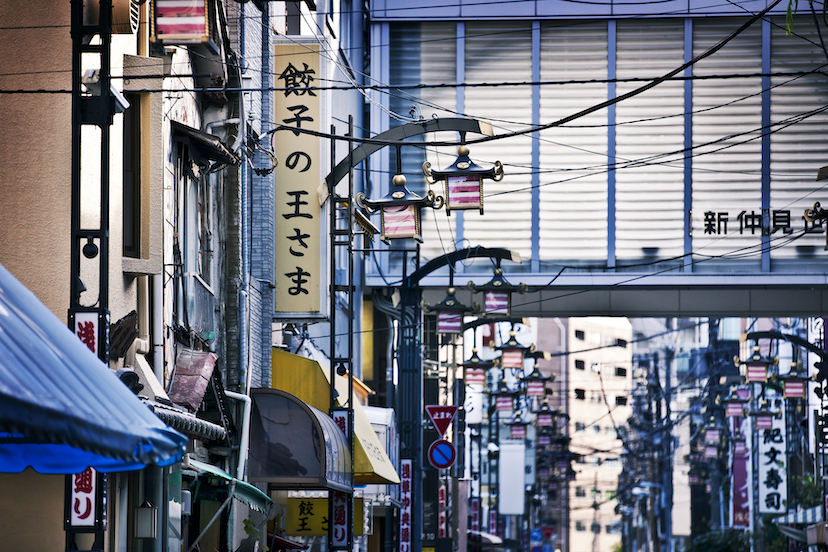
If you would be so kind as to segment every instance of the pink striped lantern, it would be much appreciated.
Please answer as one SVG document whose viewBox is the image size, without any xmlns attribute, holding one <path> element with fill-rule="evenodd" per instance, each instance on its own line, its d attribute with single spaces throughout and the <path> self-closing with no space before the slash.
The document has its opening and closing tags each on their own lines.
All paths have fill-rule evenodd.
<svg viewBox="0 0 828 552">
<path fill-rule="evenodd" d="M 465 384 L 471 384 L 486 385 L 485 374 L 486 370 L 494 366 L 494 361 L 481 359 L 476 348 L 473 348 L 471 357 L 461 364 L 465 372 Z"/>
<path fill-rule="evenodd" d="M 539 412 L 537 415 L 537 425 L 540 427 L 553 427 L 553 414 L 546 412 Z"/>
<path fill-rule="evenodd" d="M 516 333 L 510 330 L 509 338 L 506 342 L 495 348 L 501 351 L 500 363 L 502 370 L 511 369 L 523 371 L 524 354 L 531 348 L 521 345 L 516 339 Z"/>
<path fill-rule="evenodd" d="M 473 293 L 484 293 L 483 315 L 510 316 L 511 296 L 512 292 L 525 293 L 529 290 L 525 284 L 514 285 L 510 283 L 503 277 L 503 271 L 498 265 L 494 270 L 494 277 L 488 282 L 481 285 L 477 285 L 472 282 L 468 284 Z"/>
<path fill-rule="evenodd" d="M 511 411 L 513 407 L 513 397 L 512 393 L 507 395 L 498 395 L 496 398 L 496 410 L 500 412 L 507 411 Z"/>
<path fill-rule="evenodd" d="M 546 394 L 546 388 L 545 383 L 552 378 L 543 376 L 538 369 L 537 359 L 536 361 L 532 373 L 523 377 L 523 381 L 526 386 L 526 395 L 529 397 L 544 397 Z"/>
<path fill-rule="evenodd" d="M 715 444 L 719 443 L 720 439 L 720 430 L 716 428 L 707 428 L 705 431 L 705 444 Z"/>
<path fill-rule="evenodd" d="M 439 181 L 443 182 L 445 194 L 447 216 L 453 210 L 461 210 L 478 209 L 480 214 L 483 215 L 483 179 L 498 181 L 503 178 L 503 166 L 498 160 L 492 169 L 484 169 L 473 162 L 469 157 L 469 148 L 464 143 L 458 147 L 458 157 L 453 164 L 443 170 L 433 170 L 430 162 L 424 162 L 423 167 L 423 172 L 429 184 L 435 184 Z"/>
<path fill-rule="evenodd" d="M 718 457 L 718 447 L 713 445 L 709 445 L 705 447 L 705 452 L 704 454 L 705 458 L 714 458 Z"/>
<path fill-rule="evenodd" d="M 442 197 L 435 197 L 433 192 L 429 192 L 425 197 L 421 197 L 409 191 L 405 186 L 406 180 L 405 175 L 398 174 L 393 177 L 393 186 L 391 192 L 379 200 L 367 200 L 362 193 L 357 194 L 356 199 L 357 205 L 370 213 L 381 212 L 382 232 L 381 239 L 386 243 L 393 239 L 401 239 L 412 238 L 422 243 L 421 226 L 421 208 L 426 206 L 436 209 L 442 208 L 443 202 Z"/>
<path fill-rule="evenodd" d="M 749 400 L 747 397 L 742 396 L 736 386 L 733 386 L 729 396 L 724 401 L 726 415 L 732 417 L 744 417 L 745 415 L 744 409 Z M 748 391 L 744 390 L 746 395 Z"/>
<path fill-rule="evenodd" d="M 537 438 L 537 444 L 540 446 L 546 446 L 551 444 L 551 437 L 548 435 L 539 435 Z"/>
<path fill-rule="evenodd" d="M 763 383 L 767 382 L 768 376 L 768 362 L 748 362 L 746 365 L 746 371 L 745 373 L 746 381 L 750 383 L 755 382 Z"/>
<path fill-rule="evenodd" d="M 151 42 L 161 41 L 167 44 L 195 44 L 207 42 L 209 38 L 209 21 L 208 16 L 209 12 L 206 0 L 155 0 L 152 5 L 154 9 L 154 23 L 151 27 L 151 34 L 150 38 Z"/>
<path fill-rule="evenodd" d="M 447 291 L 447 296 L 439 303 L 432 307 L 428 307 L 427 311 L 437 311 L 437 332 L 445 334 L 460 334 L 463 330 L 463 318 L 465 313 L 473 310 L 462 303 L 455 297 L 456 291 L 455 287 L 449 287 Z"/>
<path fill-rule="evenodd" d="M 773 425 L 773 413 L 767 412 L 760 412 L 753 414 L 755 421 L 755 430 L 761 430 L 772 429 Z"/>
<path fill-rule="evenodd" d="M 481 368 L 465 368 L 465 384 L 470 385 L 478 385 L 485 386 L 485 370 Z"/>
<path fill-rule="evenodd" d="M 510 439 L 526 439 L 526 428 L 528 424 L 523 421 L 519 413 L 518 413 L 514 421 L 508 423 L 510 430 Z"/>
<path fill-rule="evenodd" d="M 808 379 L 806 375 L 798 370 L 798 366 L 792 365 L 790 372 L 786 375 L 780 375 L 779 378 L 783 384 L 783 396 L 787 399 L 805 399 L 808 387 L 807 384 Z"/>
<path fill-rule="evenodd" d="M 539 468 L 538 471 L 538 476 L 541 477 L 547 477 L 549 476 L 549 472 L 548 468 Z"/>
</svg>

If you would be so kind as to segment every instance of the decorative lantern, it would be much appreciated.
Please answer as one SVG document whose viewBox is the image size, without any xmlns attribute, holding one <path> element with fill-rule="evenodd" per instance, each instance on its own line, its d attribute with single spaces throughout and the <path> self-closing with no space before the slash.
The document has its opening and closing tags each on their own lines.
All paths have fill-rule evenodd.
<svg viewBox="0 0 828 552">
<path fill-rule="evenodd" d="M 531 347 L 521 345 L 516 339 L 516 333 L 510 330 L 509 338 L 506 342 L 495 348 L 501 351 L 500 363 L 503 370 L 508 369 L 516 369 L 523 370 L 523 366 L 524 354 L 531 349 Z"/>
<path fill-rule="evenodd" d="M 514 399 L 518 394 L 518 392 L 510 390 L 507 385 L 505 380 L 501 379 L 498 389 L 491 394 L 495 396 L 495 404 L 497 412 L 510 411 L 513 409 L 513 403 Z"/>
<path fill-rule="evenodd" d="M 746 382 L 750 383 L 754 382 L 763 383 L 767 382 L 768 378 L 768 366 L 774 363 L 773 359 L 761 357 L 759 345 L 755 345 L 753 349 L 753 355 L 750 360 L 743 364 L 743 374 L 746 378 Z"/>
<path fill-rule="evenodd" d="M 756 430 L 761 430 L 772 429 L 773 425 L 773 419 L 776 414 L 770 411 L 766 400 L 762 404 L 758 410 L 750 413 L 750 416 L 754 417 Z"/>
<path fill-rule="evenodd" d="M 528 423 L 523 421 L 519 411 L 516 415 L 514 420 L 507 423 L 510 429 L 510 439 L 526 439 L 526 428 Z"/>
<path fill-rule="evenodd" d="M 544 402 L 539 410 L 533 411 L 536 415 L 536 420 L 538 427 L 554 427 L 554 417 L 559 414 L 559 411 L 551 409 L 546 401 Z"/>
<path fill-rule="evenodd" d="M 790 372 L 786 375 L 781 375 L 777 378 L 783 382 L 783 397 L 787 399 L 791 398 L 804 399 L 806 395 L 808 376 L 800 371 L 797 363 L 793 363 Z"/>
<path fill-rule="evenodd" d="M 438 180 L 444 183 L 447 216 L 453 210 L 479 209 L 479 213 L 483 215 L 483 179 L 502 180 L 504 175 L 502 163 L 496 161 L 494 167 L 490 169 L 484 169 L 475 164 L 469 157 L 469 147 L 463 144 L 457 148 L 458 157 L 452 165 L 441 171 L 431 169 L 432 165 L 428 162 L 423 163 L 423 172 L 429 184 L 435 184 Z"/>
<path fill-rule="evenodd" d="M 528 292 L 528 287 L 524 284 L 514 285 L 508 282 L 503 276 L 502 270 L 499 266 L 495 268 L 493 278 L 485 284 L 478 286 L 471 282 L 468 283 L 468 287 L 473 293 L 484 292 L 484 298 L 483 315 L 498 315 L 509 316 L 511 308 L 511 293 L 517 292 L 522 294 Z"/>
<path fill-rule="evenodd" d="M 382 241 L 388 244 L 390 239 L 398 239 L 413 238 L 422 243 L 421 226 L 421 208 L 426 206 L 439 210 L 443 204 L 442 196 L 436 196 L 430 190 L 425 197 L 421 197 L 409 191 L 405 186 L 406 180 L 405 175 L 397 174 L 393 178 L 394 187 L 390 193 L 378 200 L 366 200 L 363 193 L 357 194 L 356 201 L 359 207 L 372 214 L 378 211 L 381 213 Z"/>
<path fill-rule="evenodd" d="M 745 436 L 741 434 L 737 434 L 732 437 L 733 451 L 734 456 L 745 456 L 748 452 Z"/>
<path fill-rule="evenodd" d="M 476 384 L 485 386 L 485 371 L 494 366 L 494 360 L 484 360 L 479 357 L 477 349 L 473 347 L 472 352 L 472 356 L 460 365 L 464 368 L 464 380 L 466 385 Z"/>
<path fill-rule="evenodd" d="M 462 333 L 463 319 L 464 313 L 471 311 L 473 309 L 461 303 L 455 296 L 456 291 L 454 287 L 449 287 L 447 291 L 447 295 L 445 299 L 432 307 L 425 306 L 424 310 L 433 311 L 437 312 L 437 332 L 447 334 L 458 334 Z"/>
<path fill-rule="evenodd" d="M 551 443 L 551 439 L 549 435 L 541 434 L 543 435 L 538 435 L 537 440 L 537 445 L 540 446 L 547 446 Z"/>
<path fill-rule="evenodd" d="M 709 427 L 705 429 L 705 444 L 718 444 L 720 440 L 721 434 L 720 429 L 713 427 Z"/>
<path fill-rule="evenodd" d="M 718 447 L 714 445 L 709 445 L 705 447 L 704 457 L 709 459 L 712 458 L 717 458 L 718 456 Z"/>
<path fill-rule="evenodd" d="M 730 395 L 724 400 L 725 410 L 727 416 L 742 417 L 745 415 L 745 406 L 750 400 L 746 397 L 741 396 L 736 386 L 731 387 Z"/>
<path fill-rule="evenodd" d="M 546 389 L 545 385 L 546 381 L 552 380 L 553 378 L 541 375 L 536 362 L 532 372 L 521 380 L 526 383 L 526 395 L 529 397 L 542 397 L 546 395 Z"/>
</svg>

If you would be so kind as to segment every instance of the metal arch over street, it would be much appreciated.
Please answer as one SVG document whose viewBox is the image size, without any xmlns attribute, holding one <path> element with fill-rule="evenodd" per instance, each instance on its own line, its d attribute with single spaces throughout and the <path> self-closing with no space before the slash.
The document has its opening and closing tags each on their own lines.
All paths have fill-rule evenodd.
<svg viewBox="0 0 828 552">
<path fill-rule="evenodd" d="M 372 142 L 364 143 L 355 149 L 328 174 L 323 182 L 329 189 L 345 177 L 351 169 L 356 166 L 368 157 L 389 144 L 377 142 L 401 142 L 406 138 L 432 132 L 443 131 L 468 132 L 489 136 L 493 135 L 492 127 L 487 123 L 472 119 L 464 118 L 442 118 L 410 123 L 396 127 L 375 136 Z"/>
</svg>

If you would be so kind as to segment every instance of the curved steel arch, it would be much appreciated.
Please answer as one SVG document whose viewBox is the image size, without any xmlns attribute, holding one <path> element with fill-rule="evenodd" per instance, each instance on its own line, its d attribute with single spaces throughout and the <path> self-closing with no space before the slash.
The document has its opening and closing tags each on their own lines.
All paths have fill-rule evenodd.
<svg viewBox="0 0 828 552">
<path fill-rule="evenodd" d="M 394 128 L 373 137 L 377 141 L 400 142 L 407 138 L 432 132 L 443 131 L 470 132 L 490 136 L 494 134 L 490 124 L 473 119 L 463 118 L 445 118 L 441 119 L 432 119 L 410 123 Z M 344 159 L 325 177 L 324 182 L 329 190 L 347 175 L 351 168 L 355 167 L 368 157 L 389 144 L 371 142 L 363 144 L 355 149 Z"/>
</svg>

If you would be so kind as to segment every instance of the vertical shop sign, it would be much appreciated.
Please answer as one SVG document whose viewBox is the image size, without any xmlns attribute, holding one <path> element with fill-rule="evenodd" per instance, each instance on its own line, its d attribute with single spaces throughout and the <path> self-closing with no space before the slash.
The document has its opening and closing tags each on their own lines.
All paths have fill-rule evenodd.
<svg viewBox="0 0 828 552">
<path fill-rule="evenodd" d="M 732 481 L 733 527 L 750 527 L 751 488 L 750 473 L 751 443 L 750 439 L 746 439 L 744 445 L 734 449 L 732 456 L 733 461 L 732 470 L 733 475 Z M 733 417 L 733 424 L 734 433 L 749 436 L 750 432 L 750 420 L 740 417 Z"/>
<path fill-rule="evenodd" d="M 773 390 L 768 389 L 766 392 L 770 403 L 774 405 L 775 410 L 783 410 L 783 415 L 779 418 L 773 417 L 771 427 L 757 431 L 758 439 L 758 444 L 756 456 L 759 494 L 759 514 L 783 514 L 787 512 L 787 506 L 785 502 L 787 497 L 787 487 L 786 424 L 781 397 Z"/>
<path fill-rule="evenodd" d="M 476 532 L 480 531 L 480 498 L 471 498 L 471 530 Z"/>
<path fill-rule="evenodd" d="M 279 162 L 274 171 L 275 189 L 275 317 L 319 319 L 322 304 L 321 283 L 323 277 L 321 257 L 322 243 L 322 217 L 316 190 L 320 181 L 321 156 L 320 137 L 302 133 L 302 129 L 320 131 L 320 93 L 313 88 L 319 85 L 320 73 L 320 55 L 311 45 L 286 45 L 276 47 L 274 68 L 278 90 L 275 94 L 274 107 L 275 125 L 282 125 L 273 135 L 272 145 Z"/>
<path fill-rule="evenodd" d="M 85 527 L 94 526 L 97 520 L 96 509 L 97 504 L 96 497 L 97 471 L 90 467 L 78 474 L 71 475 L 70 517 L 70 525 L 73 527 Z"/>
<path fill-rule="evenodd" d="M 489 510 L 489 533 L 498 536 L 498 517 L 496 509 L 493 508 Z"/>
<path fill-rule="evenodd" d="M 411 508 L 412 490 L 411 486 L 412 482 L 412 460 L 408 459 L 402 459 L 401 464 L 400 482 L 401 480 L 400 493 L 401 508 L 400 515 L 400 543 L 399 552 L 412 552 L 411 547 Z"/>
</svg>

